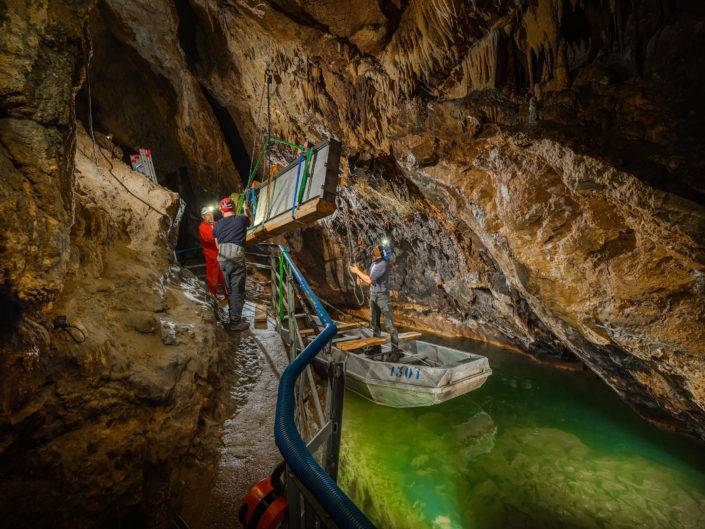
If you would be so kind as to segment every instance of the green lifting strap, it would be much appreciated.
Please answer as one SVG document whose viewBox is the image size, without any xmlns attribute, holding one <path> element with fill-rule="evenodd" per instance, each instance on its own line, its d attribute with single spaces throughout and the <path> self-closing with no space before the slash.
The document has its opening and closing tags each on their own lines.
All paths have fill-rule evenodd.
<svg viewBox="0 0 705 529">
<path fill-rule="evenodd" d="M 230 196 L 231 200 L 232 200 L 237 203 L 236 204 L 236 211 L 238 215 L 240 215 L 242 211 L 243 203 L 245 201 L 246 197 L 246 192 L 241 192 L 236 200 L 233 195 L 238 195 L 238 193 L 232 193 Z"/>
<path fill-rule="evenodd" d="M 248 179 L 248 182 L 244 192 L 245 196 L 250 188 L 262 159 L 271 141 L 275 141 L 286 145 L 301 151 L 305 151 L 305 147 L 300 146 L 275 137 L 267 135 L 264 145 L 256 163 Z M 240 201 L 236 210 L 237 214 L 242 214 L 242 204 Z M 303 183 L 305 184 L 306 178 L 306 173 L 307 169 L 305 168 Z M 300 194 L 298 201 L 300 204 L 301 200 L 302 194 Z M 310 154 L 308 160 L 310 159 Z"/>
<path fill-rule="evenodd" d="M 281 139 L 273 137 L 269 137 L 272 141 L 276 141 L 284 144 L 299 150 L 301 151 L 305 150 L 305 147 L 293 144 Z"/>
</svg>

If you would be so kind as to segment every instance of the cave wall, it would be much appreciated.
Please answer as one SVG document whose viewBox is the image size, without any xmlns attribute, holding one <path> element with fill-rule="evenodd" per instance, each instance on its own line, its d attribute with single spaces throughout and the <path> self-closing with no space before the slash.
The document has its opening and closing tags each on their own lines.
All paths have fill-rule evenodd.
<svg viewBox="0 0 705 529">
<path fill-rule="evenodd" d="M 199 465 L 213 456 L 211 440 L 224 413 L 220 376 L 225 331 L 217 328 L 218 305 L 199 280 L 188 272 L 171 265 L 177 215 L 182 206 L 178 195 L 157 185 L 140 173 L 134 172 L 105 149 L 98 146 L 96 166 L 91 139 L 79 125 L 74 171 L 75 222 L 71 228 L 67 267 L 61 291 L 43 317 L 65 315 L 74 327 L 64 332 L 37 317 L 25 316 L 15 333 L 6 332 L 0 362 L 2 385 L 2 414 L 0 418 L 0 502 L 4 527 L 74 527 L 167 526 L 179 507 L 186 469 L 199 469 Z"/>
<path fill-rule="evenodd" d="M 74 209 L 72 196 L 74 123 L 73 116 L 73 98 L 83 79 L 86 54 L 84 24 L 91 2 L 16 2 L 0 3 L 1 44 L 0 49 L 0 160 L 3 182 L 0 188 L 0 214 L 2 225 L 0 240 L 0 282 L 2 293 L 2 320 L 13 321 L 20 310 L 45 305 L 59 292 L 66 269 L 70 227 L 74 220 Z"/>
<path fill-rule="evenodd" d="M 179 43 L 187 58 L 188 71 L 220 107 L 228 109 L 244 146 L 261 140 L 262 120 L 257 128 L 264 62 L 272 68 L 272 125 L 275 135 L 299 141 L 336 137 L 344 143 L 348 189 L 342 193 L 349 207 L 352 236 L 361 244 L 353 258 L 364 261 L 368 246 L 384 231 L 397 242 L 397 272 L 393 280 L 401 320 L 504 343 L 538 355 L 579 358 L 643 415 L 702 437 L 705 414 L 702 368 L 705 334 L 703 318 L 703 161 L 704 131 L 696 125 L 705 113 L 699 91 L 703 78 L 705 12 L 692 2 L 543 0 L 532 2 L 465 2 L 452 0 L 336 3 L 189 0 L 176 3 L 180 24 Z M 344 268 L 348 261 L 344 217 L 338 215 L 289 238 L 316 285 L 336 301 L 353 303 Z M 158 71 L 182 52 L 167 47 L 150 53 L 137 38 L 136 49 Z M 276 149 L 275 161 L 286 161 L 292 154 Z M 326 255 L 322 271 L 311 256 Z"/>
<path fill-rule="evenodd" d="M 182 204 L 179 197 L 130 169 L 108 149 L 95 146 L 75 118 L 75 100 L 86 75 L 92 40 L 87 24 L 93 2 L 16 2 L 0 2 L 0 208 L 2 227 L 0 246 L 0 503 L 3 527 L 77 527 L 166 526 L 178 507 L 185 467 L 209 459 L 213 429 L 222 418 L 219 366 L 225 342 L 217 326 L 218 306 L 192 274 L 172 268 L 174 239 Z M 78 329 L 70 329 L 76 339 L 52 326 L 53 318 L 64 314 Z"/>
</svg>

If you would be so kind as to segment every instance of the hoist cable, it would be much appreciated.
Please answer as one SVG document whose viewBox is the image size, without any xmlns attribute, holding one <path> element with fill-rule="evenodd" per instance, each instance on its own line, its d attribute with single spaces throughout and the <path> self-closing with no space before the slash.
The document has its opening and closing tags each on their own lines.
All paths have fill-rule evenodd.
<svg viewBox="0 0 705 529">
<path fill-rule="evenodd" d="M 353 251 L 352 237 L 350 225 L 350 219 L 348 205 L 339 195 L 336 199 L 337 208 L 343 210 L 344 223 L 346 228 L 346 232 L 348 253 L 348 265 L 346 269 L 347 274 L 350 278 L 353 284 L 353 294 L 358 305 L 361 307 L 365 304 L 366 300 L 365 292 L 362 286 L 357 281 L 357 279 L 350 269 L 353 257 Z M 345 208 L 340 207 L 345 203 Z"/>
<path fill-rule="evenodd" d="M 260 99 L 256 123 L 255 129 L 255 133 L 253 136 L 253 144 L 251 152 L 250 160 L 250 164 L 248 174 L 248 182 L 246 188 L 246 190 L 250 188 L 254 175 L 252 171 L 253 167 L 255 150 L 256 145 L 257 137 L 259 130 L 262 109 L 264 100 L 264 96 L 265 84 L 263 84 Z"/>
</svg>

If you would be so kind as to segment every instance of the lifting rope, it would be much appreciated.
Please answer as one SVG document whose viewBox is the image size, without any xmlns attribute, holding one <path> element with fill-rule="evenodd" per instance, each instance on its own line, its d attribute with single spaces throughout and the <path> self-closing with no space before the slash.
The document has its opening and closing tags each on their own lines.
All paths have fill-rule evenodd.
<svg viewBox="0 0 705 529">
<path fill-rule="evenodd" d="M 250 164 L 249 168 L 248 175 L 252 173 L 252 167 L 254 160 L 255 149 L 257 140 L 257 133 L 259 129 L 262 107 L 264 99 L 264 91 L 267 83 L 263 83 L 259 106 L 256 123 L 255 130 L 253 137 L 253 144 L 251 152 L 250 160 Z M 250 183 L 248 180 L 248 188 L 250 187 Z"/>
<path fill-rule="evenodd" d="M 353 284 L 353 294 L 358 305 L 361 307 L 366 303 L 366 298 L 364 289 L 357 281 L 355 276 L 350 269 L 352 263 L 354 249 L 353 251 L 352 237 L 350 225 L 350 220 L 348 208 L 348 204 L 339 195 L 336 199 L 336 205 L 339 210 L 343 210 L 344 222 L 346 229 L 348 256 L 348 265 L 346 268 L 346 272 Z M 345 208 L 341 208 L 342 204 L 345 204 Z"/>
<path fill-rule="evenodd" d="M 259 106 L 258 114 L 250 159 L 250 172 L 247 184 L 243 194 L 246 200 L 251 200 L 254 205 L 255 197 L 252 183 L 266 152 L 267 156 L 264 160 L 264 170 L 270 169 L 267 188 L 267 194 L 265 200 L 263 218 L 266 219 L 273 178 L 273 171 L 271 171 L 271 164 L 269 147 L 272 142 L 278 142 L 298 150 L 301 155 L 306 154 L 306 160 L 301 178 L 301 184 L 298 188 L 298 197 L 295 191 L 291 214 L 294 215 L 296 207 L 301 204 L 310 170 L 310 165 L 313 152 L 313 148 L 308 148 L 291 143 L 273 136 L 271 127 L 270 88 L 272 77 L 268 62 L 263 78 L 263 86 Z M 267 130 L 263 147 L 253 168 L 252 166 L 254 157 L 257 135 L 266 88 L 267 104 Z M 242 200 L 238 204 L 237 214 L 241 214 Z"/>
</svg>

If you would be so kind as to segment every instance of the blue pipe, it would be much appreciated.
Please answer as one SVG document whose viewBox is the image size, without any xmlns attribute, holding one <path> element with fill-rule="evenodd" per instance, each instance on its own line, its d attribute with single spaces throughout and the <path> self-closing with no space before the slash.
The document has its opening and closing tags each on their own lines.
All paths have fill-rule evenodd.
<svg viewBox="0 0 705 529">
<path fill-rule="evenodd" d="M 200 246 L 198 247 L 194 247 L 175 251 L 175 254 L 179 254 L 197 250 L 201 250 L 203 248 Z"/>
<path fill-rule="evenodd" d="M 337 328 L 285 248 L 280 245 L 262 243 L 257 246 L 278 248 L 287 261 L 296 280 L 306 295 L 309 303 L 320 319 L 324 329 L 284 371 L 280 380 L 275 417 L 275 441 L 286 462 L 298 478 L 313 495 L 341 529 L 375 529 L 375 527 L 323 469 L 316 462 L 298 433 L 294 419 L 295 404 L 294 389 L 297 378 L 323 348 L 337 333 Z"/>
<path fill-rule="evenodd" d="M 303 159 L 304 153 L 302 152 L 299 156 L 299 160 L 298 164 L 294 196 L 291 213 L 292 219 L 295 219 L 295 210 L 296 206 L 297 194 L 299 184 L 299 180 L 301 168 L 301 163 Z"/>
</svg>

